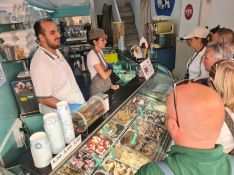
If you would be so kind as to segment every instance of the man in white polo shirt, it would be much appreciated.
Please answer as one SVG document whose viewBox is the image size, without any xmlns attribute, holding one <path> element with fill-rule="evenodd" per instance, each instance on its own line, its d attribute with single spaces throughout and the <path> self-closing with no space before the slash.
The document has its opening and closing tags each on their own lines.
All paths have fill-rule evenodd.
<svg viewBox="0 0 234 175">
<path fill-rule="evenodd" d="M 56 105 L 59 101 L 66 101 L 70 104 L 83 104 L 85 101 L 83 96 L 77 84 L 73 73 L 70 67 L 65 59 L 61 53 L 58 49 L 60 45 L 60 34 L 56 25 L 51 19 L 41 19 L 34 24 L 35 34 L 39 42 L 39 46 L 32 59 L 30 67 L 30 73 L 33 83 L 36 95 L 40 104 L 40 111 L 44 114 L 50 112 L 55 111 Z"/>
</svg>

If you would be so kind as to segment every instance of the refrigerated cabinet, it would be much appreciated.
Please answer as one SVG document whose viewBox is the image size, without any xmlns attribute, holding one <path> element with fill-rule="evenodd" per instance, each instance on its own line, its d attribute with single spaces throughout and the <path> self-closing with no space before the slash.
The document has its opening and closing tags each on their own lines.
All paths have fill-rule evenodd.
<svg viewBox="0 0 234 175">
<path fill-rule="evenodd" d="M 169 134 L 166 129 L 164 115 L 166 109 L 165 104 L 165 100 L 170 92 L 173 79 L 168 70 L 159 65 L 156 73 L 140 87 L 117 109 L 86 139 L 82 143 L 79 147 L 60 164 L 51 174 L 65 175 L 80 174 L 106 174 L 106 175 L 119 173 L 128 175 L 133 174 L 143 165 L 153 160 L 162 160 L 165 156 L 171 141 Z"/>
</svg>

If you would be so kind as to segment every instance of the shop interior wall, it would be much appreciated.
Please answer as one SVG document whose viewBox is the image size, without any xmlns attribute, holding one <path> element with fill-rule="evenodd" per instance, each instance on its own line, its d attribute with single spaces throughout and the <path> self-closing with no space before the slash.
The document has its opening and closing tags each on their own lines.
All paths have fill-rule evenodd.
<svg viewBox="0 0 234 175">
<path fill-rule="evenodd" d="M 5 163 L 3 164 L 8 164 L 12 163 L 15 159 L 16 156 L 20 154 L 20 150 L 17 148 L 15 140 L 13 134 L 11 130 L 14 123 L 16 119 L 19 115 L 19 111 L 10 83 L 23 68 L 22 63 L 12 62 L 10 63 L 1 63 L 7 81 L 0 87 L 0 140 L 0 159 Z M 1 57 L 0 55 L 0 59 L 2 59 Z"/>
<path fill-rule="evenodd" d="M 212 28 L 220 24 L 222 27 L 226 27 L 230 28 L 234 31 L 234 23 L 232 18 L 234 15 L 234 11 L 233 9 L 234 5 L 234 1 L 232 0 L 217 1 L 207 0 L 201 0 L 201 5 L 199 21 L 198 25 L 205 26 L 209 26 L 207 27 Z M 187 61 L 191 56 L 193 52 L 193 50 L 192 49 L 188 47 L 187 43 L 180 41 L 177 37 L 176 44 L 176 72 L 178 76 L 182 79 L 184 77 L 186 69 L 186 65 Z"/>
<path fill-rule="evenodd" d="M 234 24 L 233 20 L 234 12 L 233 6 L 234 8 L 234 1 L 232 0 L 225 0 L 221 1 L 217 0 L 202 0 L 201 10 L 200 17 L 200 25 L 206 26 L 206 25 L 210 28 L 212 28 L 220 24 L 223 27 L 232 28 L 230 29 L 234 30 Z"/>
<path fill-rule="evenodd" d="M 22 62 L 9 62 L 5 63 L 0 53 L 0 63 L 3 69 L 6 81 L 0 88 L 0 161 L 2 165 L 10 166 L 15 164 L 17 159 L 20 155 L 22 149 L 18 149 L 12 130 L 14 129 L 13 126 L 19 116 L 19 111 L 13 91 L 10 82 L 14 80 L 19 72 L 24 70 Z M 43 130 L 43 123 L 41 114 L 38 114 L 25 119 L 25 122 L 29 128 L 32 133 Z M 11 30 L 9 25 L 0 25 L 0 32 L 10 31 Z"/>
</svg>

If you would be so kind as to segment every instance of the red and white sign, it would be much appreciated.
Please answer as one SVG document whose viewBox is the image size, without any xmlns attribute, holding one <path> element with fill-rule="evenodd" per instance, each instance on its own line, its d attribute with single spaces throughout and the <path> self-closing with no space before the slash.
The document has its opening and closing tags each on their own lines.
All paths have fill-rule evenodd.
<svg viewBox="0 0 234 175">
<path fill-rule="evenodd" d="M 189 20 L 192 18 L 193 14 L 193 8 L 192 4 L 187 4 L 185 8 L 184 13 L 186 19 Z"/>
<path fill-rule="evenodd" d="M 200 6 L 201 0 L 181 0 L 181 6 L 180 19 L 179 34 L 179 38 L 183 37 L 185 35 L 189 34 L 192 30 L 192 29 L 198 25 L 199 18 L 200 12 Z"/>
</svg>

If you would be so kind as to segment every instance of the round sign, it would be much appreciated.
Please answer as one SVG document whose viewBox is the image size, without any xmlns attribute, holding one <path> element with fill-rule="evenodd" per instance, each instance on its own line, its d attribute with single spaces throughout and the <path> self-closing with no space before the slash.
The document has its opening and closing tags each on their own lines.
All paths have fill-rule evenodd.
<svg viewBox="0 0 234 175">
<path fill-rule="evenodd" d="M 193 14 L 193 6 L 191 4 L 187 4 L 185 8 L 184 14 L 186 19 L 189 20 L 192 18 Z"/>
</svg>

